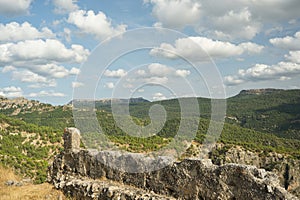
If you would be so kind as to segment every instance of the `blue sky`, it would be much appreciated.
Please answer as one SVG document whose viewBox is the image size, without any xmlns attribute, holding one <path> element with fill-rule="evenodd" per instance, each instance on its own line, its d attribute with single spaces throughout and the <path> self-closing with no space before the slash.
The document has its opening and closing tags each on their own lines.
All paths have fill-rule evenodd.
<svg viewBox="0 0 300 200">
<path fill-rule="evenodd" d="M 73 98 L 73 92 L 80 98 L 142 97 L 152 100 L 157 100 L 182 96 L 198 96 L 219 97 L 236 95 L 241 89 L 260 88 L 273 88 L 294 89 L 300 87 L 300 0 L 235 0 L 113 0 L 87 0 L 83 1 L 65 0 L 0 0 L 0 95 L 12 98 L 21 96 L 54 104 L 64 104 Z M 121 44 L 131 46 L 135 48 L 123 55 L 118 55 L 112 50 L 122 48 Z M 106 58 L 113 58 L 109 65 L 102 66 Z M 133 37 L 136 42 L 129 42 Z M 149 47 L 145 48 L 146 43 Z"/>
</svg>

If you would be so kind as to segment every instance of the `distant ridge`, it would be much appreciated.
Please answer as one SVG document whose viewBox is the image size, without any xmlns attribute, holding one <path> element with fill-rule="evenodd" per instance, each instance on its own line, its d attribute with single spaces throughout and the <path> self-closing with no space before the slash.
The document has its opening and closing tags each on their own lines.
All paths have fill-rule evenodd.
<svg viewBox="0 0 300 200">
<path fill-rule="evenodd" d="M 112 103 L 112 102 L 114 103 L 118 103 L 122 104 L 124 103 L 128 103 L 128 102 L 132 104 L 133 103 L 137 103 L 150 102 L 150 101 L 141 97 L 137 97 L 139 98 L 122 99 L 115 98 L 111 99 L 98 99 L 94 100 L 90 99 L 89 101 L 89 99 L 77 100 L 76 99 L 69 102 L 68 105 L 72 105 L 74 101 L 81 102 L 95 102 L 95 104 L 108 105 Z"/>
<path fill-rule="evenodd" d="M 282 89 L 266 88 L 264 89 L 255 89 L 243 90 L 237 95 L 256 95 L 267 94 L 280 91 L 285 91 Z"/>
</svg>

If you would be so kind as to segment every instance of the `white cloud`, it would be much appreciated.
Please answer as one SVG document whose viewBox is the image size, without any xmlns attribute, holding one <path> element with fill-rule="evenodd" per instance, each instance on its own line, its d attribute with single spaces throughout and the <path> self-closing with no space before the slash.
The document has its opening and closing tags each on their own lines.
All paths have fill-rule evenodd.
<svg viewBox="0 0 300 200">
<path fill-rule="evenodd" d="M 36 84 L 32 87 L 40 87 L 44 86 L 55 87 L 56 85 L 56 81 L 53 79 L 38 75 L 38 74 L 32 72 L 27 70 L 22 70 L 24 71 L 13 71 L 12 74 L 12 78 L 13 80 L 17 80 L 23 82 L 30 83 L 34 83 Z"/>
<path fill-rule="evenodd" d="M 145 77 L 144 82 L 150 84 L 165 84 L 167 83 L 169 79 L 166 77 L 160 77 L 152 76 L 154 77 L 146 78 Z"/>
<path fill-rule="evenodd" d="M 184 78 L 188 76 L 189 74 L 190 76 L 190 71 L 188 70 L 176 70 L 176 72 L 175 72 L 177 76 L 183 77 Z"/>
<path fill-rule="evenodd" d="M 33 72 L 40 75 L 47 77 L 56 78 L 63 78 L 70 75 L 77 75 L 79 71 L 79 69 L 75 68 L 71 68 L 73 69 L 69 70 L 62 66 L 57 65 L 52 63 L 53 64 L 39 65 L 31 67 L 30 66 L 26 69 L 29 69 Z"/>
<path fill-rule="evenodd" d="M 149 0 L 148 2 L 152 3 L 154 5 L 153 8 L 152 13 L 159 21 L 156 25 L 172 28 L 182 28 L 187 25 L 192 25 L 197 23 L 199 19 L 200 15 L 200 4 L 195 2 L 191 0 L 175 0 L 177 1 L 171 0 Z"/>
<path fill-rule="evenodd" d="M 281 62 L 279 63 L 271 66 L 262 64 L 257 64 L 250 68 L 246 69 L 247 70 L 241 69 L 239 70 L 237 75 L 231 76 L 226 76 L 225 79 L 225 83 L 228 85 L 236 85 L 241 83 L 254 81 L 273 80 L 286 80 L 294 76 L 300 75 L 300 65 L 295 63 L 287 62 Z"/>
<path fill-rule="evenodd" d="M 48 83 L 48 79 L 52 79 L 63 78 L 70 75 L 77 75 L 80 71 L 79 69 L 74 67 L 69 70 L 57 63 L 80 63 L 86 60 L 89 54 L 88 50 L 79 45 L 71 45 L 70 49 L 66 48 L 64 44 L 57 40 L 51 39 L 44 40 L 38 39 L 40 40 L 27 40 L 15 43 L 0 44 L 0 64 L 6 66 L 10 66 L 10 68 L 6 67 L 1 71 L 7 72 L 15 70 L 12 74 L 13 78 L 19 77 L 18 80 L 27 80 L 27 78 L 21 78 L 18 76 L 20 72 L 16 71 L 18 69 L 24 69 L 28 70 L 25 75 L 28 75 L 29 71 L 34 75 L 34 80 L 40 80 L 35 82 L 41 83 L 43 79 L 42 83 Z M 51 86 L 54 85 L 52 80 Z M 31 86 L 36 88 L 36 85 Z"/>
<path fill-rule="evenodd" d="M 12 66 L 5 66 L 2 70 L 3 74 L 4 73 L 10 72 L 16 70 L 16 68 Z"/>
<path fill-rule="evenodd" d="M 134 86 L 134 85 L 129 83 L 125 83 L 124 85 L 123 83 L 123 87 L 128 89 L 129 88 L 133 88 Z"/>
<path fill-rule="evenodd" d="M 216 17 L 212 19 L 214 25 L 216 30 L 215 33 L 218 38 L 226 38 L 230 39 L 237 38 L 242 38 L 249 39 L 253 38 L 256 34 L 260 32 L 261 26 L 260 22 L 256 22 L 252 19 L 252 15 L 248 8 L 244 8 L 244 9 L 237 11 L 238 12 L 232 10 L 228 11 L 224 16 Z"/>
<path fill-rule="evenodd" d="M 19 87 L 13 86 L 9 86 L 11 87 L 0 88 L 0 96 L 3 96 L 8 98 L 12 98 L 19 97 L 23 96 L 23 92 L 21 88 Z"/>
<path fill-rule="evenodd" d="M 72 88 L 76 88 L 84 86 L 84 83 L 80 82 L 72 82 Z"/>
<path fill-rule="evenodd" d="M 298 33 L 295 33 L 294 37 L 288 36 L 281 38 L 276 38 L 270 39 L 270 43 L 277 47 L 290 50 L 300 50 L 300 32 L 296 32 Z"/>
<path fill-rule="evenodd" d="M 115 86 L 113 82 L 108 82 L 107 84 L 106 82 L 104 86 L 107 88 L 112 89 L 115 87 Z"/>
<path fill-rule="evenodd" d="M 289 61 L 300 64 L 300 51 L 291 51 L 290 50 L 289 55 L 285 55 L 285 58 Z"/>
<path fill-rule="evenodd" d="M 145 70 L 141 70 L 141 69 L 137 71 L 136 74 L 140 76 L 142 76 L 146 75 L 146 71 Z"/>
<path fill-rule="evenodd" d="M 220 4 L 220 0 L 146 0 L 144 2 L 153 4 L 152 13 L 157 20 L 154 24 L 155 27 L 162 27 L 181 28 L 192 25 L 198 33 L 208 35 L 220 39 L 232 40 L 241 39 L 252 39 L 266 27 L 270 25 L 278 25 L 278 23 L 294 20 L 299 18 L 300 5 L 298 0 L 291 0 L 287 1 L 277 0 L 263 0 L 259 1 L 255 0 L 251 1 L 243 0 L 236 1 L 228 0 L 223 0 Z"/>
<path fill-rule="evenodd" d="M 165 100 L 166 98 L 163 94 L 158 92 L 159 93 L 155 93 L 152 98 L 154 101 Z"/>
<path fill-rule="evenodd" d="M 42 28 L 40 31 L 27 22 L 20 24 L 16 22 L 12 22 L 5 25 L 1 23 L 0 24 L 0 33 L 1 31 L 0 37 L 0 41 L 3 42 L 14 42 L 24 40 L 29 40 L 43 38 L 53 38 L 56 36 L 55 35 L 51 30 L 46 27 Z"/>
<path fill-rule="evenodd" d="M 261 53 L 261 51 L 265 48 L 262 46 L 254 43 L 248 42 L 244 43 L 242 43 L 238 45 L 238 46 L 244 50 L 244 52 L 246 52 L 250 54 L 257 54 Z"/>
<path fill-rule="evenodd" d="M 110 71 L 112 70 L 107 70 L 104 72 L 104 76 L 114 78 L 119 78 L 123 77 L 127 75 L 127 72 L 123 69 L 117 69 L 119 70 L 114 70 Z"/>
<path fill-rule="evenodd" d="M 149 69 L 150 75 L 151 75 L 159 77 L 161 77 L 169 75 L 173 72 L 173 69 L 165 65 L 158 63 L 153 63 L 148 66 L 148 71 Z"/>
<path fill-rule="evenodd" d="M 17 43 L 8 43 L 0 45 L 0 62 L 5 63 L 13 63 L 16 65 L 23 60 L 27 65 L 28 62 L 41 64 L 45 64 L 51 62 L 59 62 L 80 63 L 86 60 L 89 54 L 89 51 L 80 45 L 72 45 L 70 49 L 66 48 L 64 44 L 57 40 L 53 39 L 48 39 L 44 40 L 38 39 L 40 40 L 29 40 L 21 41 Z"/>
<path fill-rule="evenodd" d="M 141 89 L 136 90 L 140 93 L 143 93 L 145 90 L 141 88 Z"/>
<path fill-rule="evenodd" d="M 264 47 L 250 42 L 237 45 L 227 42 L 217 41 L 219 40 L 214 40 L 204 37 L 189 37 L 187 38 L 181 38 L 176 40 L 174 46 L 166 43 L 162 43 L 159 48 L 155 48 L 150 51 L 150 55 L 158 56 L 157 55 L 173 59 L 177 58 L 180 56 L 189 60 L 200 61 L 209 59 L 208 55 L 213 58 L 223 58 L 235 56 L 238 56 L 244 53 L 260 53 Z"/>
<path fill-rule="evenodd" d="M 63 34 L 65 38 L 65 39 L 67 42 L 71 42 L 71 30 L 67 28 L 64 28 L 64 33 Z"/>
<path fill-rule="evenodd" d="M 73 67 L 73 69 L 72 67 L 70 71 L 69 69 L 69 74 L 72 75 L 78 75 L 80 73 L 80 69 L 76 68 Z"/>
<path fill-rule="evenodd" d="M 77 0 L 53 0 L 53 3 L 55 7 L 54 12 L 60 14 L 64 14 L 77 10 L 79 8 L 76 4 Z"/>
<path fill-rule="evenodd" d="M 0 0 L 0 14 L 10 16 L 14 16 L 19 15 L 28 14 L 28 11 L 33 0 Z"/>
<path fill-rule="evenodd" d="M 67 22 L 76 26 L 83 32 L 85 33 L 94 35 L 97 39 L 102 40 L 115 35 L 118 34 L 124 33 L 126 30 L 127 26 L 123 24 L 119 25 L 113 26 L 110 19 L 108 19 L 106 15 L 102 12 L 100 12 L 96 14 L 91 10 L 87 11 L 83 10 L 76 10 L 78 11 L 71 12 L 69 15 Z"/>
<path fill-rule="evenodd" d="M 45 90 L 35 93 L 31 93 L 28 95 L 26 96 L 31 97 L 65 97 L 66 95 L 62 93 L 51 91 L 53 90 L 49 91 L 43 91 Z"/>
</svg>

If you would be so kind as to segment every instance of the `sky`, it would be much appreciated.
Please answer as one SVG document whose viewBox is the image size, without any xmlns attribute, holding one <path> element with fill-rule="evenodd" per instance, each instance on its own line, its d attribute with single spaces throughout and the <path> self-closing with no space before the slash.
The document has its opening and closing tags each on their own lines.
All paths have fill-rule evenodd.
<svg viewBox="0 0 300 200">
<path fill-rule="evenodd" d="M 300 89 L 300 0 L 150 0 L 11 0 L 0 0 L 0 95 L 10 98 L 23 97 L 53 104 L 64 104 L 75 98 L 119 98 L 142 97 L 152 101 L 187 96 L 200 96 L 220 98 L 236 95 L 240 90 L 262 88 Z"/>
</svg>

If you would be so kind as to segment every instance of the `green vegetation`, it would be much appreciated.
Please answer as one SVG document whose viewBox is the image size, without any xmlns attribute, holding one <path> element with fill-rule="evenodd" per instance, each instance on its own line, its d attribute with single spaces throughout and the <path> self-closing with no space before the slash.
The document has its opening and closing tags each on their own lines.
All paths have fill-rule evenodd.
<svg viewBox="0 0 300 200">
<path fill-rule="evenodd" d="M 275 90 L 261 93 L 242 92 L 238 95 L 227 100 L 228 107 L 226 121 L 224 128 L 218 142 L 225 144 L 225 147 L 220 151 L 216 151 L 212 152 L 212 156 L 217 158 L 223 155 L 226 150 L 232 145 L 238 145 L 250 150 L 265 154 L 269 152 L 277 152 L 291 155 L 300 160 L 300 90 Z M 38 182 L 44 182 L 46 175 L 46 169 L 49 161 L 62 147 L 62 132 L 65 127 L 74 126 L 71 107 L 67 106 L 60 106 L 52 107 L 46 104 L 37 104 L 39 108 L 31 108 L 31 112 L 28 111 L 9 116 L 0 114 L 0 162 L 5 165 L 12 166 L 21 173 L 34 178 Z M 153 104 L 160 104 L 165 108 L 167 115 L 167 120 L 162 129 L 156 134 L 147 138 L 134 137 L 120 129 L 116 124 L 112 114 L 110 105 L 106 103 L 96 102 L 96 113 L 98 120 L 103 132 L 108 140 L 106 142 L 102 137 L 99 141 L 99 134 L 82 130 L 85 143 L 81 145 L 96 148 L 105 141 L 107 146 L 112 142 L 121 149 L 133 152 L 149 152 L 157 150 L 169 144 L 177 133 L 179 128 L 181 115 L 179 103 L 181 99 L 173 99 L 159 102 L 135 102 L 130 104 L 130 113 L 133 121 L 140 126 L 145 126 L 150 123 L 149 110 Z M 199 118 L 193 112 L 194 108 L 188 107 L 190 111 L 189 122 L 188 126 L 196 125 L 198 128 L 194 141 L 198 143 L 202 143 L 206 137 L 207 132 L 210 120 L 211 100 L 203 98 L 198 98 L 199 105 L 201 116 L 199 124 L 197 123 Z M 1 113 L 12 113 L 15 111 L 10 108 L 7 110 L 1 110 Z M 277 166 L 269 165 L 270 169 Z M 88 122 L 85 123 L 88 129 Z"/>
<path fill-rule="evenodd" d="M 294 139 L 300 139 L 300 90 L 274 90 L 274 91 L 261 94 L 254 94 L 243 92 L 236 96 L 228 99 L 227 104 L 227 116 L 236 117 L 237 121 L 232 121 L 230 122 L 239 125 L 243 127 L 274 134 L 280 137 Z"/>
<path fill-rule="evenodd" d="M 19 173 L 27 176 L 34 179 L 36 183 L 41 183 L 45 181 L 48 161 L 53 155 L 57 153 L 62 142 L 62 136 L 61 132 L 56 132 L 50 127 L 45 127 L 39 126 L 32 124 L 28 124 L 22 121 L 8 117 L 4 115 L 0 114 L 0 124 L 3 128 L 0 129 L 0 162 L 4 165 L 14 167 Z"/>
</svg>

